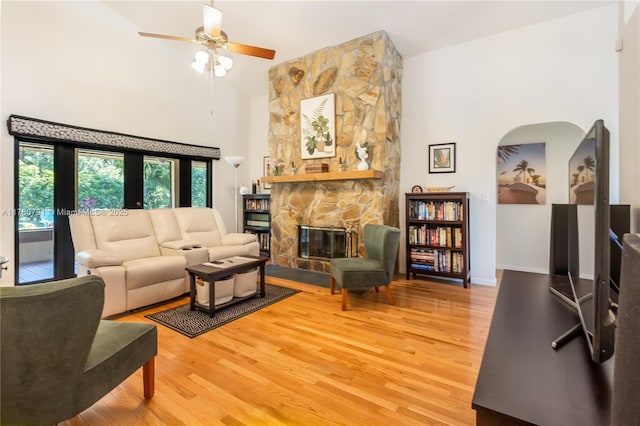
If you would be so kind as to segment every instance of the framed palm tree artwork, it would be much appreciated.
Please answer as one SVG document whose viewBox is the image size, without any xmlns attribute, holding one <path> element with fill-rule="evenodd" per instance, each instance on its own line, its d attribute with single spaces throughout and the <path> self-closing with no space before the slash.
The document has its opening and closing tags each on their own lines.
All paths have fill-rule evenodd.
<svg viewBox="0 0 640 426">
<path fill-rule="evenodd" d="M 536 143 L 505 145 L 498 146 L 497 153 L 497 184 L 498 204 L 546 204 L 546 198 L 545 142 Z"/>
<path fill-rule="evenodd" d="M 428 146 L 428 155 L 429 173 L 455 173 L 456 169 L 456 144 L 452 142 L 453 143 L 433 144 Z"/>
</svg>

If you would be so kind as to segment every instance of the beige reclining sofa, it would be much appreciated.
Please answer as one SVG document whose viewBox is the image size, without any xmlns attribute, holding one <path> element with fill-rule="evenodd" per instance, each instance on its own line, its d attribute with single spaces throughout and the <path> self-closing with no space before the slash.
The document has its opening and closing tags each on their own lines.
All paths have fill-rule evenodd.
<svg viewBox="0 0 640 426">
<path fill-rule="evenodd" d="M 213 208 L 180 208 L 145 210 L 99 211 L 69 216 L 78 275 L 96 274 L 102 277 L 105 282 L 105 301 L 102 316 L 106 317 L 177 297 L 189 291 L 189 284 L 185 268 L 192 265 L 237 255 L 259 255 L 259 244 L 255 235 L 240 233 L 228 233 L 218 211 Z"/>
</svg>

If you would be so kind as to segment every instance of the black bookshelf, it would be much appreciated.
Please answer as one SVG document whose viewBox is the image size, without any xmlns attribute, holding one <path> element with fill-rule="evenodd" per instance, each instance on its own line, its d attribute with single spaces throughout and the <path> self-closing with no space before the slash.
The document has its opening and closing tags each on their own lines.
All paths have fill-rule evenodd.
<svg viewBox="0 0 640 426">
<path fill-rule="evenodd" d="M 260 253 L 264 256 L 270 257 L 270 239 L 271 223 L 270 204 L 271 202 L 269 194 L 248 194 L 243 196 L 243 231 L 246 233 L 251 233 L 256 235 L 260 244 Z"/>
</svg>

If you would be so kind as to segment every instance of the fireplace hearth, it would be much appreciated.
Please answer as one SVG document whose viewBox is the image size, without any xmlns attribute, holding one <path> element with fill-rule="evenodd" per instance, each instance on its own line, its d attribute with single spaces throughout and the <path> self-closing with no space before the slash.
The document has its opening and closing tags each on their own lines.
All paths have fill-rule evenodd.
<svg viewBox="0 0 640 426">
<path fill-rule="evenodd" d="M 302 225 L 298 225 L 298 257 L 306 259 L 325 259 L 351 257 L 355 250 L 357 256 L 357 233 L 350 230 L 348 232 L 345 228 L 331 227 L 321 227 Z"/>
</svg>

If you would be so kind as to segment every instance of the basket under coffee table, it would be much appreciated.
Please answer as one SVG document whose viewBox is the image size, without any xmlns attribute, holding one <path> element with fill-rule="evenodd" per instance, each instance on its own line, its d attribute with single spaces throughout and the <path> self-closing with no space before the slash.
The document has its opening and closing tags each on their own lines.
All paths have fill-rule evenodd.
<svg viewBox="0 0 640 426">
<path fill-rule="evenodd" d="M 254 297 L 259 293 L 261 298 L 265 298 L 265 265 L 269 258 L 264 256 L 256 256 L 244 255 L 220 260 L 223 264 L 217 265 L 210 262 L 192 266 L 186 268 L 190 278 L 190 310 L 198 310 L 209 313 L 210 318 L 215 315 L 215 310 Z M 257 267 L 259 268 L 260 282 L 260 290 L 250 295 L 242 297 L 234 297 L 231 301 L 215 306 L 215 281 L 227 276 L 248 271 Z M 196 298 L 196 277 L 200 278 L 209 284 L 209 306 L 198 304 Z M 236 259 L 248 259 L 240 262 Z"/>
</svg>

